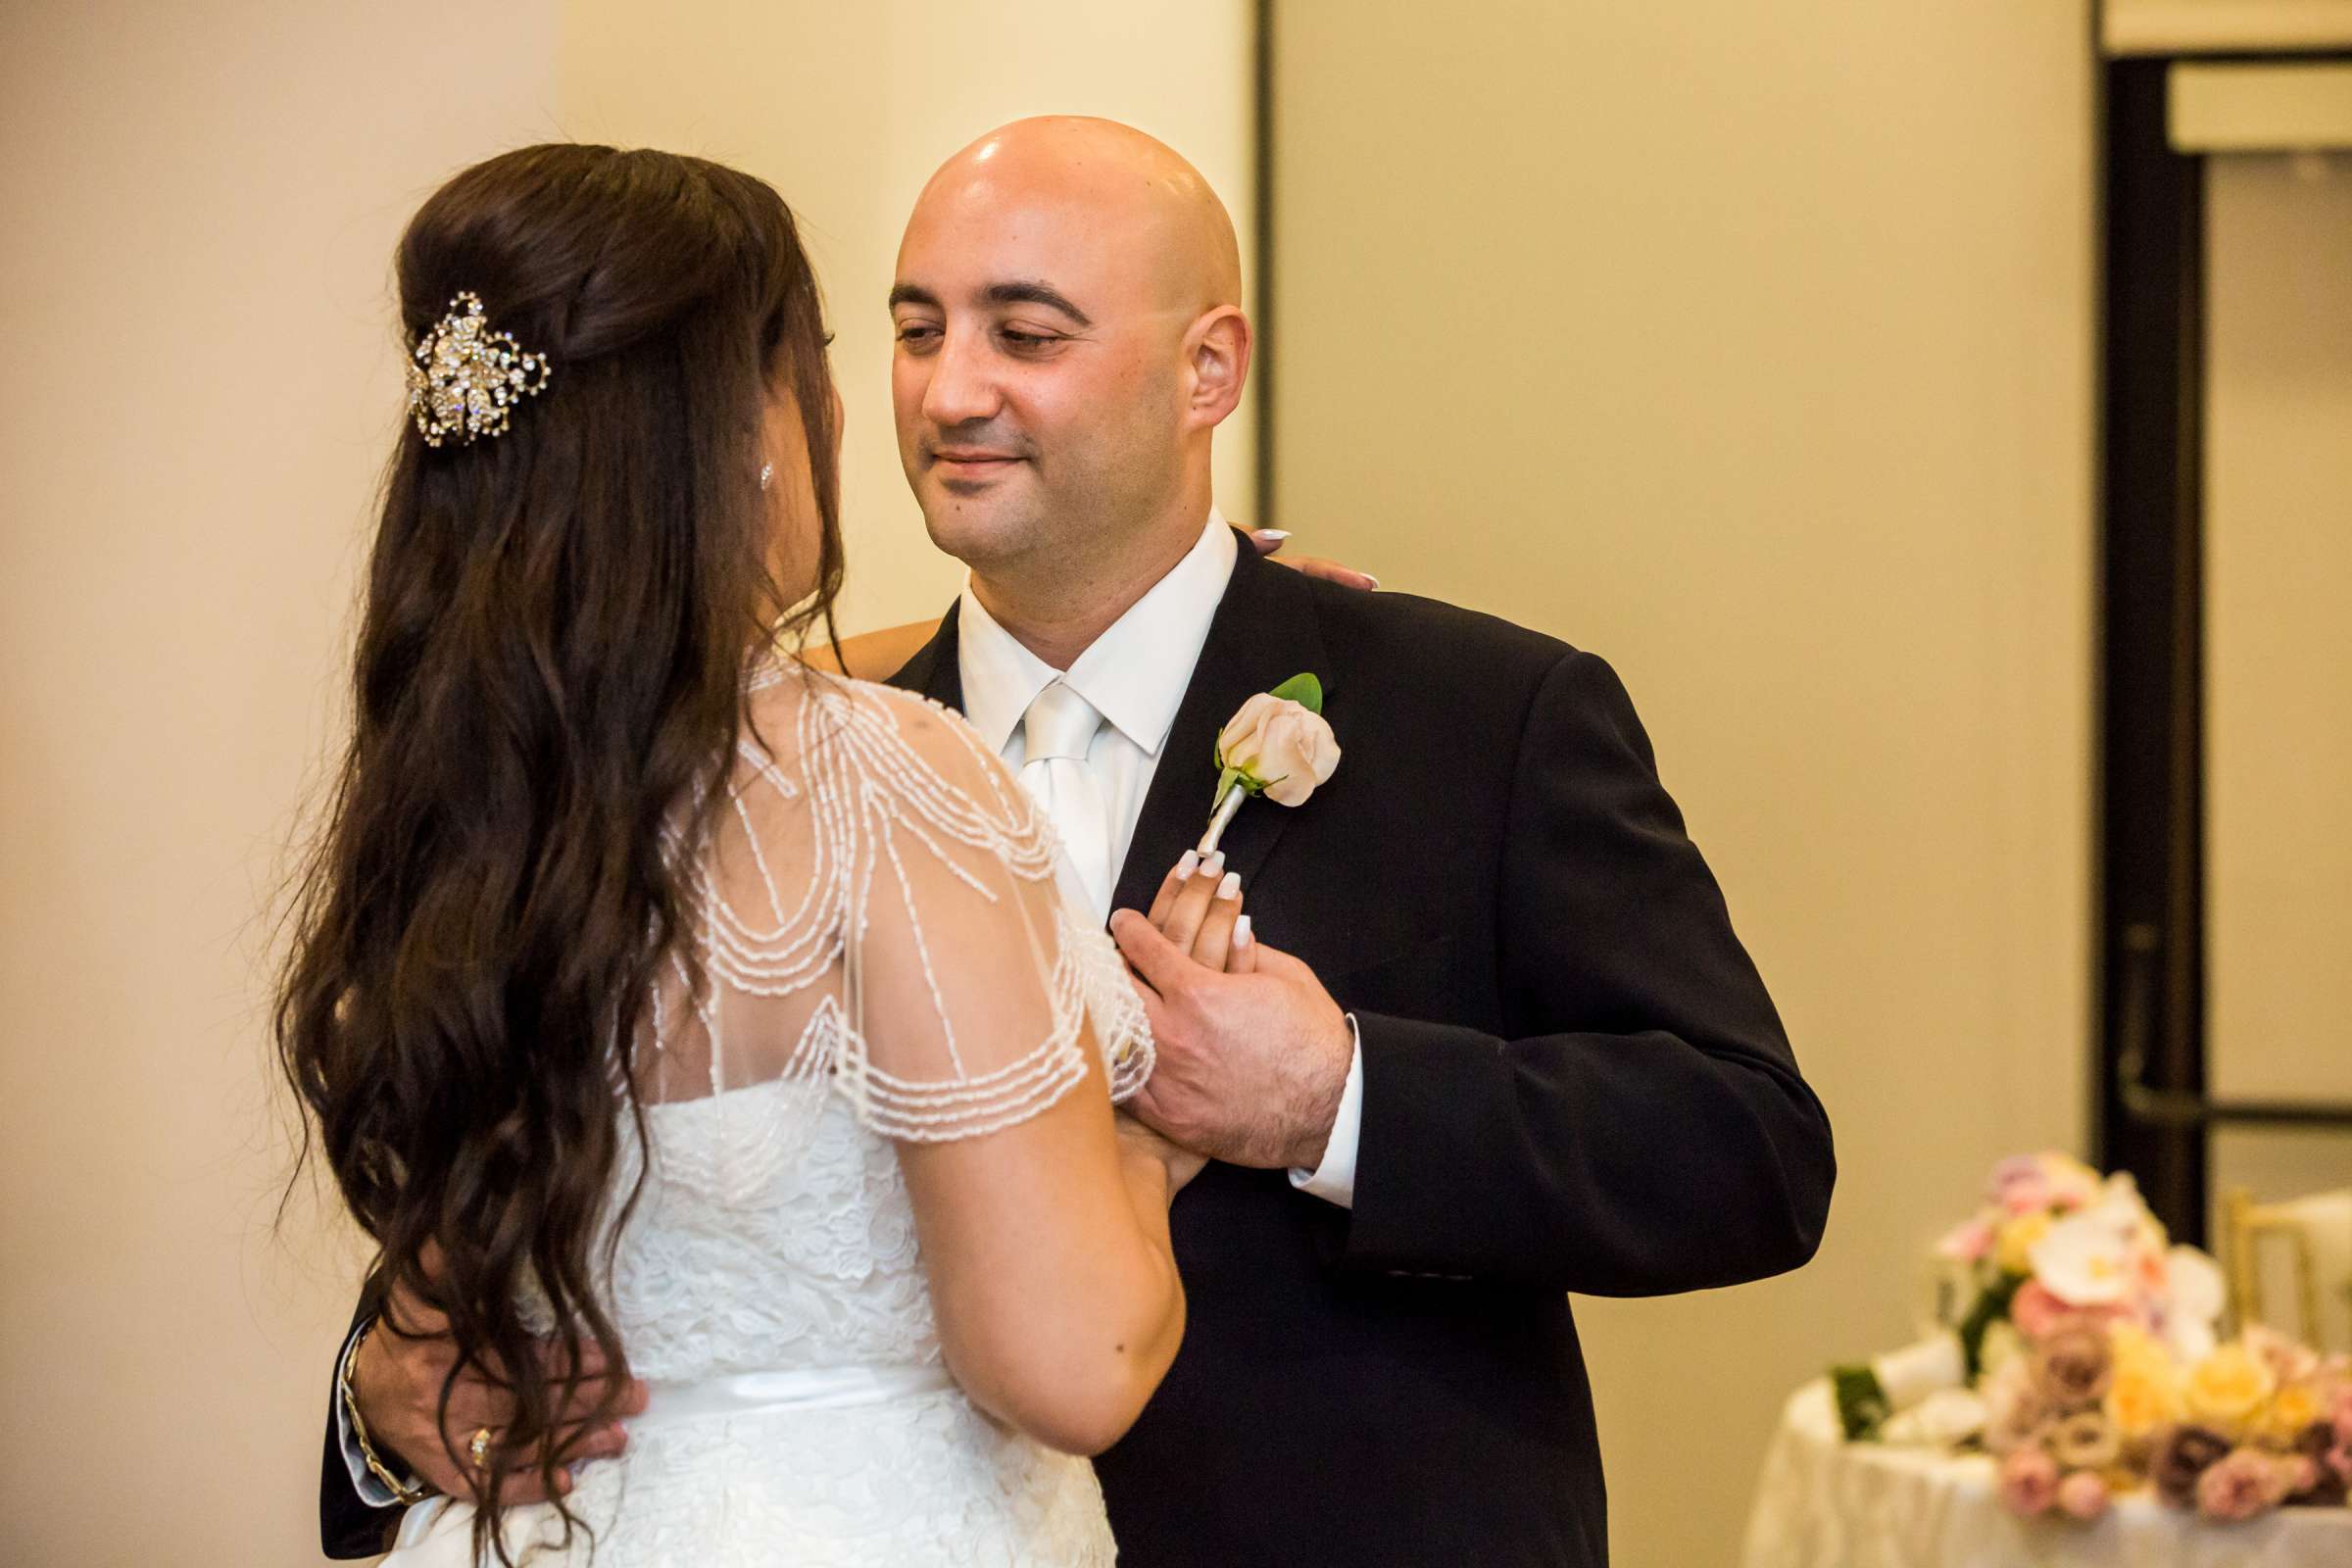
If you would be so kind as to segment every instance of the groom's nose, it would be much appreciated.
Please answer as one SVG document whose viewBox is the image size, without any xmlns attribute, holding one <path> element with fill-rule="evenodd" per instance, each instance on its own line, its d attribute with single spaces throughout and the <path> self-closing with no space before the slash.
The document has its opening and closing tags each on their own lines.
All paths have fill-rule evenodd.
<svg viewBox="0 0 2352 1568">
<path fill-rule="evenodd" d="M 936 426 L 946 428 L 992 417 L 1001 408 L 1002 399 L 989 368 L 989 357 L 985 341 L 972 332 L 949 329 L 930 361 L 930 374 L 921 405 L 924 416 Z"/>
</svg>

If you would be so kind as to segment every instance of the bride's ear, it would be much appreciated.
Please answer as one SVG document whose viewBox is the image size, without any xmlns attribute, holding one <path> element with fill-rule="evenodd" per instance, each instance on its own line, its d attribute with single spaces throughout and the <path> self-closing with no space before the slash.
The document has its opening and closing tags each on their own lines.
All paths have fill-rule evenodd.
<svg viewBox="0 0 2352 1568">
<path fill-rule="evenodd" d="M 1187 368 L 1193 380 L 1187 406 L 1189 415 L 1204 429 L 1220 423 L 1239 406 L 1249 371 L 1252 343 L 1251 327 L 1246 315 L 1236 307 L 1224 306 L 1211 311 L 1196 321 L 1187 335 Z"/>
</svg>

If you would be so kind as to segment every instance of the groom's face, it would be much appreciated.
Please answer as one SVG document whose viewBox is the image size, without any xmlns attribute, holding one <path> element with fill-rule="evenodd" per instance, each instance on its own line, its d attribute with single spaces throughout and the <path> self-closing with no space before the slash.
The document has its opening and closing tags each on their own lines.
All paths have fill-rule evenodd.
<svg viewBox="0 0 2352 1568">
<path fill-rule="evenodd" d="M 1193 312 L 1162 300 L 1149 253 L 1157 223 L 1119 208 L 1117 195 L 981 173 L 933 183 L 908 223 L 891 300 L 895 331 L 893 396 L 903 465 L 938 547 L 977 567 L 1119 548 L 1123 529 L 1144 524 L 1177 481 L 1182 460 L 1182 338 Z"/>
</svg>

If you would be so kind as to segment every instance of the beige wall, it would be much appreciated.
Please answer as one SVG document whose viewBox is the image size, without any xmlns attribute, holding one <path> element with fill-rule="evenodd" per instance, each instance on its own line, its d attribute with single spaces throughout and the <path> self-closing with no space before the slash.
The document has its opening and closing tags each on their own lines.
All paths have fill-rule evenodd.
<svg viewBox="0 0 2352 1568">
<path fill-rule="evenodd" d="M 1611 1474 L 1616 1550 L 1627 1564 L 1729 1563 L 1767 1430 L 1784 1393 L 1833 1359 L 1901 1340 L 1916 1255 L 2004 1151 L 2082 1142 L 2088 817 L 2092 163 L 2085 5 L 1710 0 L 1665 7 L 1361 0 L 1351 7 L 1284 6 L 1277 43 L 1275 414 L 1278 520 L 1389 582 L 1492 609 L 1604 654 L 1621 669 L 1837 1126 L 1842 1178 L 1823 1256 L 1790 1280 L 1669 1301 L 1581 1303 Z"/>
<path fill-rule="evenodd" d="M 347 1310 L 355 1258 L 299 1210 L 281 1245 L 267 1230 L 288 1165 L 265 1067 L 262 907 L 281 872 L 280 843 L 329 729 L 358 539 L 403 396 L 386 286 L 392 243 L 415 204 L 456 165 L 551 126 L 555 6 L 422 3 L 395 9 L 204 1 L 0 8 L 0 207 L 10 226 L 0 270 L 0 1561 L 27 1565 L 310 1562 L 323 1373 Z"/>
<path fill-rule="evenodd" d="M 844 505 L 851 567 L 841 619 L 853 631 L 937 615 L 962 583 L 961 567 L 931 550 L 900 467 L 890 422 L 888 289 L 903 222 L 921 184 L 946 157 L 995 124 L 1032 113 L 1081 113 L 1121 119 L 1162 137 L 1191 159 L 1224 197 L 1242 228 L 1247 267 L 1252 191 L 1249 10 L 1243 0 L 1026 0 L 1014 24 L 949 0 L 781 6 L 760 0 L 705 0 L 683 27 L 674 9 L 622 0 L 564 0 L 560 78 L 565 133 L 585 138 L 658 144 L 732 162 L 774 182 L 794 206 L 828 294 L 836 372 L 848 414 L 844 449 Z M 1218 432 L 1216 467 L 1218 498 L 1231 516 L 1247 517 L 1254 473 L 1250 413 L 1245 407 Z"/>
<path fill-rule="evenodd" d="M 840 5 L 416 4 L 400 7 L 114 3 L 0 9 L 0 207 L 11 226 L 0 256 L 0 1562 L 310 1562 L 323 1376 L 356 1281 L 357 1250 L 306 1205 L 279 1242 L 267 1229 L 289 1159 L 265 1059 L 266 906 L 286 863 L 283 837 L 335 727 L 353 568 L 402 397 L 386 281 L 392 241 L 416 203 L 453 169 L 510 145 L 569 134 L 663 144 L 736 161 L 776 182 L 801 211 L 842 332 L 836 360 L 848 404 L 853 627 L 936 613 L 959 578 L 924 542 L 888 435 L 884 294 L 904 210 L 931 166 L 993 122 L 1026 112 L 1068 109 L 1129 118 L 1174 140 L 1248 213 L 1248 69 L 1242 3 L 1028 7 L 1022 29 L 978 29 L 944 0 Z M 1246 419 L 1220 445 L 1221 491 L 1246 498 L 1250 460 Z"/>
</svg>

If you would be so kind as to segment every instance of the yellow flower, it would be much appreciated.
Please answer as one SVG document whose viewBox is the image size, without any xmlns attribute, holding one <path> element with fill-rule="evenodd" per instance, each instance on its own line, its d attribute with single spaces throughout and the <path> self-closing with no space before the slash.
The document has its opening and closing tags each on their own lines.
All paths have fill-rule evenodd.
<svg viewBox="0 0 2352 1568">
<path fill-rule="evenodd" d="M 2291 1445 L 2325 1415 L 2316 1392 L 2307 1384 L 2295 1383 L 2280 1387 L 2256 1414 L 2251 1424 L 2251 1434 L 2257 1438 L 2270 1440 L 2283 1446 Z"/>
<path fill-rule="evenodd" d="M 2009 1273 L 2030 1276 L 2034 1271 L 2030 1253 L 2032 1248 L 2047 1234 L 2053 1222 L 2047 1211 L 2034 1211 L 2011 1218 L 2002 1224 L 1996 1241 L 1995 1257 L 2000 1268 Z"/>
<path fill-rule="evenodd" d="M 2152 1367 L 2169 1376 L 2174 1366 L 2173 1358 L 2163 1344 L 2138 1323 L 2130 1319 L 2118 1318 L 2109 1325 L 2109 1333 L 2114 1359 L 2118 1367 L 2134 1366 Z"/>
<path fill-rule="evenodd" d="M 2263 1359 L 2234 1343 L 2219 1347 L 2190 1372 L 2183 1392 L 2188 1410 L 2195 1418 L 2234 1436 L 2268 1400 L 2274 1389 L 2273 1375 Z"/>
<path fill-rule="evenodd" d="M 2180 1382 L 2172 1367 L 2159 1356 L 2128 1359 L 2119 1356 L 2111 1385 L 2103 1400 L 2103 1408 L 2116 1433 L 2126 1441 L 2137 1441 L 2152 1437 L 2161 1428 L 2180 1422 L 2186 1413 Z"/>
</svg>

